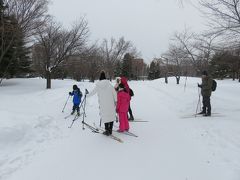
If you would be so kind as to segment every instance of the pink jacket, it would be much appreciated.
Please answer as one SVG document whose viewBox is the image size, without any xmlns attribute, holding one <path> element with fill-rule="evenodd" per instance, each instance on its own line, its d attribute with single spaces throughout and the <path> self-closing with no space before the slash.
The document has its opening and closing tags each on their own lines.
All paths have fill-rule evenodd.
<svg viewBox="0 0 240 180">
<path fill-rule="evenodd" d="M 130 101 L 130 95 L 126 92 L 123 90 L 122 90 L 118 92 L 117 97 L 117 106 L 116 108 L 117 112 L 128 112 Z"/>
</svg>

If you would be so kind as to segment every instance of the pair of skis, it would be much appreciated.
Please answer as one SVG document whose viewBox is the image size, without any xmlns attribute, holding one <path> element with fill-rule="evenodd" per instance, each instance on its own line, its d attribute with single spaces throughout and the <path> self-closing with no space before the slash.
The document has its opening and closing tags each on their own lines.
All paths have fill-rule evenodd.
<svg viewBox="0 0 240 180">
<path fill-rule="evenodd" d="M 99 127 L 96 127 L 95 123 L 94 126 L 92 126 L 84 121 L 82 121 L 83 127 L 83 131 L 85 128 L 86 127 L 89 129 L 94 133 L 98 133 L 103 134 L 104 131 L 105 130 Z M 113 135 L 110 135 L 106 137 L 109 137 L 121 143 L 123 143 L 123 141 L 119 138 Z M 71 125 L 68 127 L 71 128 L 75 120 L 76 121 L 80 116 L 75 115 L 74 119 L 72 121 Z M 67 116 L 63 119 L 66 119 L 70 117 L 71 115 L 71 114 Z"/>
<path fill-rule="evenodd" d="M 94 133 L 98 133 L 103 134 L 104 130 L 105 131 L 103 128 L 96 126 L 95 122 L 92 126 L 84 121 L 82 121 L 83 127 L 83 129 L 85 129 L 84 126 L 85 126 L 89 129 Z M 128 131 L 120 132 L 116 130 L 113 130 L 113 131 L 118 133 L 127 135 L 129 136 L 138 137 L 137 135 L 133 133 Z M 119 138 L 114 135 L 110 134 L 112 135 L 106 136 L 121 143 L 123 143 L 123 140 Z M 71 125 L 67 128 L 71 128 L 74 123 L 81 115 L 80 113 L 80 116 L 76 115 L 75 114 L 74 120 L 73 118 Z M 135 122 L 147 122 L 149 121 L 135 120 Z M 69 119 L 67 118 L 71 117 L 71 114 L 65 117 L 63 118 L 65 119 Z"/>
<path fill-rule="evenodd" d="M 218 117 L 223 117 L 225 116 L 219 113 L 212 113 L 211 116 L 204 116 L 203 114 L 194 114 L 182 116 L 181 118 L 189 118 L 200 117 L 204 118 L 205 117 L 205 118 Z"/>
<path fill-rule="evenodd" d="M 139 137 L 137 135 L 131 132 L 127 131 L 125 131 L 121 132 L 117 130 L 112 130 L 115 132 L 122 134 L 129 135 L 127 136 Z"/>
<path fill-rule="evenodd" d="M 91 130 L 93 131 L 91 132 L 103 134 L 104 136 L 108 137 L 121 143 L 123 143 L 123 140 L 119 138 L 114 135 L 111 135 L 113 134 L 106 136 L 108 135 L 105 135 L 102 133 L 106 131 L 102 128 L 101 127 L 97 127 L 95 123 L 93 123 L 93 126 L 90 125 L 84 121 L 82 121 L 83 125 L 85 125 L 87 127 Z"/>
<path fill-rule="evenodd" d="M 123 132 L 116 130 L 112 130 L 115 132 L 119 133 L 120 134 L 124 134 L 129 136 L 138 137 L 137 135 L 129 131 L 123 131 Z M 118 128 L 115 124 L 114 127 Z"/>
<path fill-rule="evenodd" d="M 132 123 L 137 122 L 150 122 L 146 120 L 136 119 L 135 120 L 131 120 L 128 122 L 134 122 Z"/>
<path fill-rule="evenodd" d="M 74 118 L 73 117 L 72 122 L 71 125 L 67 128 L 71 128 L 76 120 L 83 114 L 81 113 L 80 115 L 76 115 L 78 114 L 74 115 Z M 71 114 L 66 116 L 65 115 L 64 119 L 68 119 L 69 117 L 73 116 L 73 114 Z"/>
</svg>

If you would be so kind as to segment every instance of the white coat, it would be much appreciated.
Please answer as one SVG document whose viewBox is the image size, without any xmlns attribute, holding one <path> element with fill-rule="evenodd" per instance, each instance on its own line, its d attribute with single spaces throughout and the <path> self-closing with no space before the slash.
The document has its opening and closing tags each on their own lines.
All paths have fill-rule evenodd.
<svg viewBox="0 0 240 180">
<path fill-rule="evenodd" d="M 86 96 L 88 97 L 92 96 L 97 93 L 100 110 L 100 114 L 102 122 L 105 123 L 111 122 L 115 120 L 116 118 L 116 106 L 117 96 L 116 92 L 114 88 L 111 84 L 109 80 L 101 80 L 97 82 L 95 88 Z"/>
</svg>

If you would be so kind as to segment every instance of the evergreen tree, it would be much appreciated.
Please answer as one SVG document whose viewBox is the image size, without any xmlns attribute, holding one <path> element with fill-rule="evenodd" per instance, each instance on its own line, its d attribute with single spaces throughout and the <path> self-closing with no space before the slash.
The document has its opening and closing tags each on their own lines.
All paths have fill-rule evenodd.
<svg viewBox="0 0 240 180">
<path fill-rule="evenodd" d="M 155 64 L 153 60 L 150 64 L 149 70 L 148 77 L 149 80 L 153 80 L 155 77 Z"/>
<path fill-rule="evenodd" d="M 155 79 L 160 78 L 161 73 L 160 70 L 160 66 L 159 62 L 155 61 L 152 61 L 150 64 L 148 76 L 148 79 L 152 80 Z"/>
<path fill-rule="evenodd" d="M 0 77 L 12 77 L 16 75 L 30 72 L 30 59 L 28 55 L 30 51 L 29 52 L 29 48 L 25 47 L 24 37 L 22 32 L 14 16 L 8 16 L 4 14 L 4 11 L 7 7 L 3 5 L 3 3 L 1 0 L 0 4 L 1 8 L 0 13 L 1 17 L 0 30 L 1 55 L 0 60 Z"/>
<path fill-rule="evenodd" d="M 12 27 L 12 23 L 10 17 L 6 15 L 5 11 L 7 7 L 7 6 L 4 5 L 3 1 L 0 1 L 0 77 L 4 76 L 7 72 L 10 67 L 11 63 L 11 61 L 13 58 L 14 51 L 13 47 L 14 37 L 14 28 Z"/>
<path fill-rule="evenodd" d="M 15 44 L 14 44 L 16 48 L 15 55 L 14 66 L 16 70 L 15 74 L 17 75 L 21 75 L 32 72 L 31 71 L 31 63 L 29 55 L 30 53 L 30 48 L 25 45 L 26 43 L 24 41 L 24 37 L 21 30 L 19 30 L 19 33 L 16 39 Z"/>
<path fill-rule="evenodd" d="M 127 52 L 124 56 L 122 66 L 122 75 L 128 78 L 129 79 L 131 78 L 132 72 L 132 61 L 133 57 L 128 53 Z"/>
<path fill-rule="evenodd" d="M 210 69 L 212 73 L 213 77 L 222 79 L 228 77 L 232 77 L 234 81 L 237 76 L 238 68 L 239 58 L 234 52 L 226 51 L 222 51 L 217 53 L 213 56 L 213 57 L 210 63 Z"/>
<path fill-rule="evenodd" d="M 121 76 L 122 68 L 122 63 L 119 61 L 118 60 L 115 67 L 114 76 L 117 77 Z"/>
</svg>

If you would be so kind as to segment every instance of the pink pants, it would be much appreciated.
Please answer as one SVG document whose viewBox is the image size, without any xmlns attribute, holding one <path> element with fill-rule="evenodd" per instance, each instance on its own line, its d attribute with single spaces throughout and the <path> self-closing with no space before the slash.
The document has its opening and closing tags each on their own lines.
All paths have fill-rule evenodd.
<svg viewBox="0 0 240 180">
<path fill-rule="evenodd" d="M 120 131 L 124 131 L 129 129 L 129 124 L 127 116 L 127 112 L 120 112 L 118 113 L 119 117 L 119 123 L 120 121 L 119 129 Z"/>
</svg>

